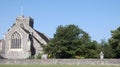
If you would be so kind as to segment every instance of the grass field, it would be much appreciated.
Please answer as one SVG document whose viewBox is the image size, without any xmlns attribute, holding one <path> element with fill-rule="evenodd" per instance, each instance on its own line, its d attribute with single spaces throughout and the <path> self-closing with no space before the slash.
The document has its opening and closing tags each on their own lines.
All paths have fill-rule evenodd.
<svg viewBox="0 0 120 67">
<path fill-rule="evenodd" d="M 111 66 L 99 65 L 0 65 L 0 67 L 120 67 L 120 66 Z"/>
</svg>

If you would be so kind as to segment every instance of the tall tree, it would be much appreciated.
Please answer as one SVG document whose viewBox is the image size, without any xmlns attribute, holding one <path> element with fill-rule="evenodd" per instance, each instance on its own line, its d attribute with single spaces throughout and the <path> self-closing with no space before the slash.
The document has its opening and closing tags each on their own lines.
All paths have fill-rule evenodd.
<svg viewBox="0 0 120 67">
<path fill-rule="evenodd" d="M 91 41 L 89 45 L 88 43 L 86 50 L 88 50 L 87 54 L 86 55 L 87 58 L 99 58 L 99 54 L 101 50 L 100 49 L 100 45 L 96 42 L 98 41 Z"/>
<path fill-rule="evenodd" d="M 103 51 L 105 59 L 106 58 L 113 58 L 114 54 L 113 55 L 112 49 L 108 41 L 107 43 L 105 40 L 101 40 L 100 47 L 101 45 L 101 51 Z"/>
<path fill-rule="evenodd" d="M 73 58 L 77 56 L 80 57 L 94 57 L 88 52 L 92 52 L 93 55 L 95 55 L 96 51 L 95 53 L 96 47 L 95 43 L 91 43 L 90 36 L 89 37 L 88 33 L 85 32 L 77 26 L 75 25 L 70 24 L 72 25 L 61 26 L 63 25 L 58 26 L 58 27 L 55 34 L 54 33 L 54 38 L 50 41 L 45 49 L 45 50 L 49 55 L 50 57 L 57 58 Z"/>
<path fill-rule="evenodd" d="M 110 45 L 112 49 L 112 51 L 114 55 L 113 57 L 116 58 L 120 58 L 120 27 L 119 27 L 115 30 L 111 31 L 112 35 L 112 36 L 109 40 Z"/>
</svg>

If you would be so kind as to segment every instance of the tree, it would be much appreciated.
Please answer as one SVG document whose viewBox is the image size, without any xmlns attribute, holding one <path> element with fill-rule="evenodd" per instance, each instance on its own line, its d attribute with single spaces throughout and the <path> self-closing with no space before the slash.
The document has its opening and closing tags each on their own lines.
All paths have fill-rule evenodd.
<svg viewBox="0 0 120 67">
<path fill-rule="evenodd" d="M 110 45 L 112 49 L 112 53 L 115 55 L 112 57 L 116 58 L 120 58 L 120 27 L 119 27 L 115 30 L 111 31 L 112 35 L 112 36 L 109 40 Z"/>
<path fill-rule="evenodd" d="M 101 40 L 100 47 L 101 45 L 101 51 L 103 51 L 105 59 L 106 58 L 113 58 L 114 53 L 113 55 L 112 50 L 112 49 L 109 43 L 104 40 Z"/>
<path fill-rule="evenodd" d="M 89 37 L 88 33 L 85 32 L 77 26 L 70 24 L 72 25 L 61 26 L 63 25 L 58 26 L 58 27 L 55 34 L 54 33 L 54 38 L 50 40 L 50 41 L 45 49 L 46 53 L 48 53 L 48 56 L 54 58 L 68 58 L 83 57 L 88 58 L 86 57 L 90 58 L 88 57 L 93 57 L 94 54 L 95 56 L 96 50 L 96 43 L 92 42 L 91 43 L 90 35 Z M 89 54 L 92 52 L 93 55 Z"/>
<path fill-rule="evenodd" d="M 89 45 L 88 43 L 86 50 L 88 50 L 87 56 L 85 57 L 90 58 L 99 58 L 100 49 L 100 45 L 96 42 L 98 41 L 93 40 L 95 41 L 91 41 Z"/>
</svg>

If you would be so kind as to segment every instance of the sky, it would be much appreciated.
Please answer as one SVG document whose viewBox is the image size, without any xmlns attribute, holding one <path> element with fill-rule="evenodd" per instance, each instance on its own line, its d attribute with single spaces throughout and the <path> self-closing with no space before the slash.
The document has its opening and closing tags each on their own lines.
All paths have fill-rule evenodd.
<svg viewBox="0 0 120 67">
<path fill-rule="evenodd" d="M 56 32 L 56 28 L 60 25 L 64 25 L 73 24 L 77 25 L 82 29 L 89 34 L 92 40 L 95 40 L 99 42 L 103 39 L 107 41 L 111 36 L 111 30 L 113 30 L 117 29 L 120 25 L 120 0 L 0 0 L 0 39 L 3 39 L 5 34 L 15 21 L 16 17 L 21 15 L 21 5 L 23 8 L 23 14 L 25 17 L 29 17 L 29 16 L 33 18 L 34 20 L 34 28 L 39 31 L 45 34 L 47 37 L 52 38 L 53 38 L 54 33 Z"/>
</svg>

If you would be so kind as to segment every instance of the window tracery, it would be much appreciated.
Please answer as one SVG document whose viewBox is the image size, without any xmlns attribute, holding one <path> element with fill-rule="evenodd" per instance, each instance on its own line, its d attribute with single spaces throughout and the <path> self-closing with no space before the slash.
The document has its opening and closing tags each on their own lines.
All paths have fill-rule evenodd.
<svg viewBox="0 0 120 67">
<path fill-rule="evenodd" d="M 12 34 L 11 39 L 11 49 L 20 49 L 21 47 L 21 37 L 19 33 L 17 32 L 16 32 Z"/>
</svg>

